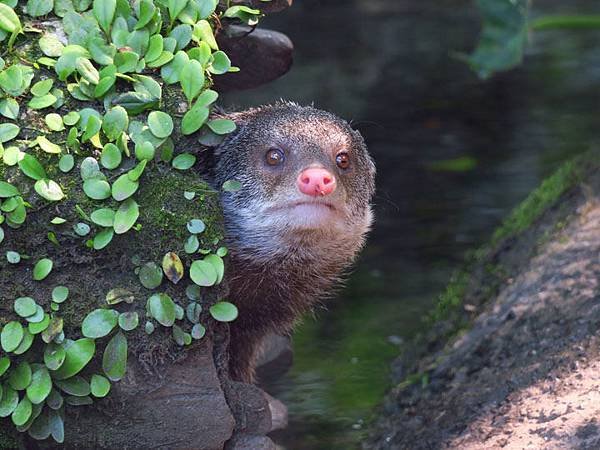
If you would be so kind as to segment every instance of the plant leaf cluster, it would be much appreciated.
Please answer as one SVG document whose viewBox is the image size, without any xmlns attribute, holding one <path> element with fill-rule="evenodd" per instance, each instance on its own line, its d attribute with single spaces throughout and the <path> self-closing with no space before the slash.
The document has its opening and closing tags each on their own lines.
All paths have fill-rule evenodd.
<svg viewBox="0 0 600 450">
<path fill-rule="evenodd" d="M 194 154 L 174 151 L 176 138 L 198 134 L 198 143 L 217 142 L 235 129 L 235 123 L 226 119 L 211 119 L 211 111 L 219 96 L 211 88 L 214 76 L 238 70 L 219 46 L 215 35 L 226 22 L 241 22 L 254 27 L 262 13 L 245 5 L 225 6 L 214 0 L 109 0 L 1 0 L 0 9 L 0 165 L 17 171 L 24 176 L 20 182 L 6 176 L 0 182 L 0 244 L 8 245 L 11 231 L 27 225 L 27 211 L 34 208 L 68 201 L 78 189 L 87 199 L 86 206 L 74 205 L 73 218 L 53 217 L 47 238 L 58 247 L 61 230 L 68 230 L 96 253 L 108 247 L 116 236 L 138 231 L 141 205 L 136 196 L 149 166 L 166 162 L 170 170 L 187 171 L 197 163 Z M 51 437 L 58 442 L 64 442 L 64 407 L 88 405 L 108 394 L 112 385 L 126 374 L 128 351 L 127 334 L 136 331 L 142 322 L 148 335 L 160 327 L 169 328 L 174 341 L 183 347 L 204 336 L 207 328 L 201 323 L 203 298 L 202 289 L 217 285 L 223 280 L 227 250 L 223 246 L 215 250 L 200 248 L 199 236 L 206 228 L 200 217 L 186 224 L 189 234 L 183 249 L 191 262 L 187 268 L 175 250 L 165 254 L 161 262 L 148 261 L 136 269 L 141 285 L 150 291 L 144 314 L 134 310 L 134 295 L 126 289 L 114 288 L 106 296 L 105 305 L 86 314 L 76 339 L 67 335 L 60 307 L 69 300 L 70 290 L 65 286 L 54 286 L 50 300 L 44 302 L 25 296 L 13 300 L 14 320 L 10 320 L 0 329 L 0 417 L 10 418 L 17 429 L 40 441 Z M 7 263 L 15 265 L 32 263 L 31 276 L 35 283 L 49 283 L 57 269 L 50 254 L 24 255 L 14 248 L 4 248 Z M 236 306 L 222 300 L 210 307 L 206 316 L 218 321 L 232 321 L 238 316 Z M 173 284 L 189 279 L 184 305 L 158 290 L 165 280 Z M 164 89 L 179 91 L 186 100 L 177 114 L 164 106 Z M 20 51 L 20 42 L 36 34 L 36 60 L 30 60 Z M 23 129 L 20 121 L 28 114 L 43 116 L 43 121 L 33 132 Z M 66 37 L 38 27 L 39 19 L 60 21 Z M 101 358 L 101 371 L 94 371 L 91 363 L 96 355 Z M 185 198 L 193 200 L 196 193 L 185 191 Z M 223 189 L 236 189 L 236 182 L 232 181 Z M 74 186 L 62 184 L 67 179 L 76 181 Z"/>
</svg>

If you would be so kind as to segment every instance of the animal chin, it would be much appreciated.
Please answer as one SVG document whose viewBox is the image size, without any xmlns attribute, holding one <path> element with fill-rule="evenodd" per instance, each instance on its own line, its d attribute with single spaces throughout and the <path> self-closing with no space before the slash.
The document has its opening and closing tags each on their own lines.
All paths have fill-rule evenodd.
<svg viewBox="0 0 600 450">
<path fill-rule="evenodd" d="M 284 217 L 286 222 L 290 227 L 298 229 L 321 229 L 333 227 L 340 218 L 339 212 L 332 204 L 319 201 L 300 201 L 285 205 L 276 209 L 276 213 Z"/>
</svg>

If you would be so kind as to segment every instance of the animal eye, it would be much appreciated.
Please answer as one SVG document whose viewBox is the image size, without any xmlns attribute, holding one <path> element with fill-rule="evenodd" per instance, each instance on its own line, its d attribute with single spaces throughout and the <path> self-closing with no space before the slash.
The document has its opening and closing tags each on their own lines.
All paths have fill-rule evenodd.
<svg viewBox="0 0 600 450">
<path fill-rule="evenodd" d="M 284 154 L 282 150 L 275 148 L 271 148 L 273 149 L 268 150 L 265 156 L 267 164 L 271 166 L 275 166 L 279 165 L 283 163 L 285 158 Z"/>
<path fill-rule="evenodd" d="M 336 162 L 337 166 L 341 169 L 348 169 L 350 165 L 350 158 L 347 152 L 341 152 L 336 155 Z"/>
</svg>

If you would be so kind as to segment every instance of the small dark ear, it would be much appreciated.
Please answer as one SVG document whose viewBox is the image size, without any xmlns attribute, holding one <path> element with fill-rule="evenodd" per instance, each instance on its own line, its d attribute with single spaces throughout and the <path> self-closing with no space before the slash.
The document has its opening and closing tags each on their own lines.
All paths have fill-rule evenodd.
<svg viewBox="0 0 600 450">
<path fill-rule="evenodd" d="M 260 108 L 251 108 L 247 110 L 235 112 L 231 112 L 220 109 L 215 109 L 213 112 L 213 118 L 225 119 L 229 119 L 234 121 L 239 128 L 243 127 L 245 125 L 259 112 Z"/>
<path fill-rule="evenodd" d="M 211 117 L 213 119 L 228 119 L 235 122 L 237 129 L 232 134 L 233 137 L 242 130 L 255 115 L 259 112 L 260 108 L 252 108 L 244 111 L 234 112 L 229 112 L 215 108 Z M 222 142 L 215 145 L 207 145 L 208 143 L 204 144 L 211 147 L 215 156 L 219 156 L 227 150 L 227 145 L 222 145 Z"/>
</svg>

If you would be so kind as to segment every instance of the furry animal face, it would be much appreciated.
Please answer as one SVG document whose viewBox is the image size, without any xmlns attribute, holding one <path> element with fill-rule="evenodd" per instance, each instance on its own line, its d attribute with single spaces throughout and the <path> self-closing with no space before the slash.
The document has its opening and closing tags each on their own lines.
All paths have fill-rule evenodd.
<svg viewBox="0 0 600 450">
<path fill-rule="evenodd" d="M 238 130 L 217 148 L 216 182 L 221 183 L 231 178 L 242 183 L 242 190 L 223 194 L 223 206 L 229 235 L 234 247 L 242 248 L 256 257 L 268 258 L 289 250 L 289 245 L 316 245 L 326 239 L 332 243 L 343 241 L 359 249 L 372 221 L 370 202 L 374 191 L 375 168 L 360 134 L 335 115 L 310 107 L 301 107 L 294 104 L 284 103 L 233 114 L 229 116 L 238 124 Z"/>
</svg>

